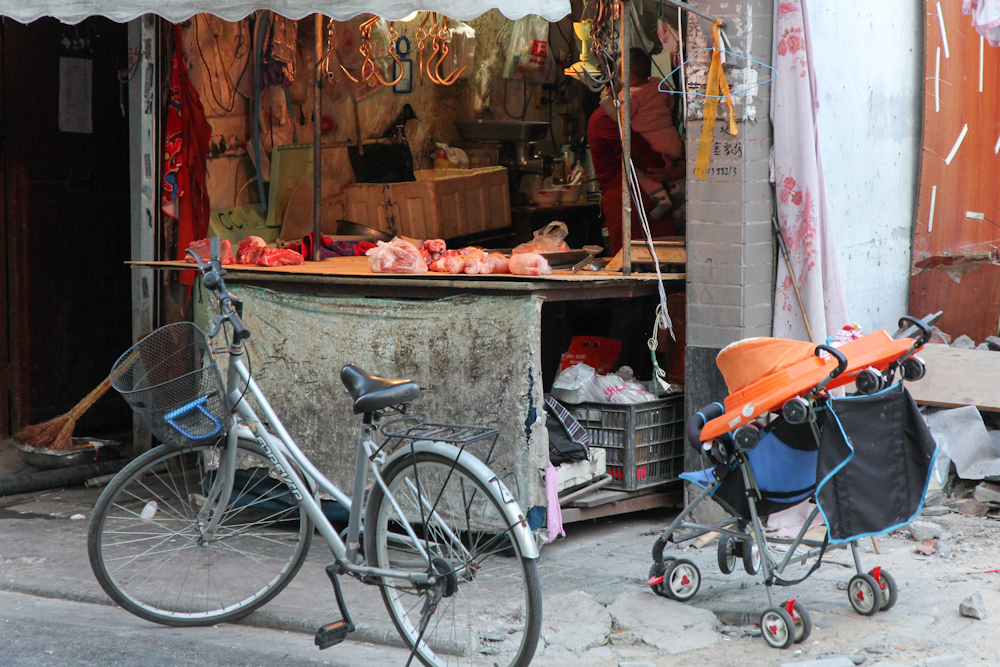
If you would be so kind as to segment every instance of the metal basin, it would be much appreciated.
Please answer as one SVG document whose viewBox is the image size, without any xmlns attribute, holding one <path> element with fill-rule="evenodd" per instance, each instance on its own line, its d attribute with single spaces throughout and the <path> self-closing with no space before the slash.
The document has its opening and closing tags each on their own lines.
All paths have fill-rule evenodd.
<svg viewBox="0 0 1000 667">
<path fill-rule="evenodd" d="M 488 140 L 504 142 L 529 142 L 542 140 L 548 131 L 548 122 L 513 121 L 485 120 L 473 120 L 471 121 L 457 121 L 456 125 L 462 139 L 467 141 L 480 140 Z"/>
</svg>

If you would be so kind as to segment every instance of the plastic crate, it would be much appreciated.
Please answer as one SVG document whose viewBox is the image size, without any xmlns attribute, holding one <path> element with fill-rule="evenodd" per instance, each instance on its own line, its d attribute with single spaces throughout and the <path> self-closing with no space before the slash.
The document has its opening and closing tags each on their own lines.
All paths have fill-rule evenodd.
<svg viewBox="0 0 1000 667">
<path fill-rule="evenodd" d="M 660 399 L 638 404 L 621 404 L 590 402 L 582 403 L 573 409 L 573 415 L 588 431 L 591 446 L 605 449 L 607 470 L 614 480 L 607 488 L 632 491 L 676 480 L 684 469 L 684 394 L 676 394 Z"/>
</svg>

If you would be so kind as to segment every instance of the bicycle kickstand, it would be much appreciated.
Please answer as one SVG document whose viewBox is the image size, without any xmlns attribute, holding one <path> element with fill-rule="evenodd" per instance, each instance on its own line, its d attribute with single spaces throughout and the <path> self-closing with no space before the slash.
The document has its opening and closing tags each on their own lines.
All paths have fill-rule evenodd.
<svg viewBox="0 0 1000 667">
<path fill-rule="evenodd" d="M 346 608 L 338 578 L 338 564 L 331 564 L 326 567 L 326 573 L 332 581 L 339 610 L 342 618 L 331 623 L 325 625 L 318 630 L 315 637 L 315 644 L 322 650 L 338 644 L 344 641 L 350 633 L 354 631 L 355 627 Z"/>
</svg>

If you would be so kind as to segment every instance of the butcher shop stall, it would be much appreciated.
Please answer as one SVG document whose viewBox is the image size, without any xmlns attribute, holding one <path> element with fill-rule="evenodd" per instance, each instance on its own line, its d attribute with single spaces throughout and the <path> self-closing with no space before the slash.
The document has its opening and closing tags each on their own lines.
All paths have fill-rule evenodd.
<svg viewBox="0 0 1000 667">
<path fill-rule="evenodd" d="M 607 190 L 609 163 L 596 161 L 587 133 L 595 113 L 627 128 L 630 120 L 620 84 L 637 61 L 615 55 L 639 48 L 660 72 L 673 70 L 681 47 L 656 39 L 657 14 L 612 1 L 531 3 L 512 0 L 488 11 L 475 3 L 436 3 L 442 11 L 361 13 L 364 7 L 336 5 L 337 16 L 266 11 L 145 15 L 129 24 L 129 62 L 119 70 L 123 105 L 128 104 L 133 178 L 131 275 L 134 337 L 170 321 L 191 320 L 211 329 L 205 298 L 186 250 L 205 256 L 212 236 L 220 239 L 229 288 L 245 302 L 245 322 L 258 335 L 247 341 L 253 373 L 303 450 L 333 482 L 347 489 L 355 448 L 350 407 L 338 374 L 347 362 L 384 377 L 414 379 L 423 388 L 418 412 L 430 422 L 495 426 L 501 432 L 489 464 L 507 480 L 538 528 L 558 496 L 564 522 L 679 502 L 682 465 L 684 298 L 683 192 L 675 193 L 652 227 L 641 211 L 633 225 L 621 225 L 645 194 L 622 198 L 622 188 L 640 190 L 617 134 L 616 193 Z M 677 26 L 677 12 L 668 8 L 658 20 Z M 150 435 L 136 431 L 136 443 L 147 447 Z"/>
</svg>

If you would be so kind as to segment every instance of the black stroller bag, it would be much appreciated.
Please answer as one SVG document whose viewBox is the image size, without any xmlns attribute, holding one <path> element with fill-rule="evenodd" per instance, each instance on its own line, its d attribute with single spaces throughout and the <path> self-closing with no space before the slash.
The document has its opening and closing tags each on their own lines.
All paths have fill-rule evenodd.
<svg viewBox="0 0 1000 667">
<path fill-rule="evenodd" d="M 828 526 L 830 543 L 842 543 L 866 536 L 887 533 L 912 521 L 921 510 L 937 448 L 936 444 L 909 392 L 900 383 L 874 395 L 830 399 L 818 417 L 822 420 L 821 444 L 817 464 L 817 502 Z"/>
</svg>

